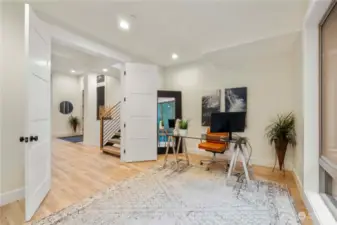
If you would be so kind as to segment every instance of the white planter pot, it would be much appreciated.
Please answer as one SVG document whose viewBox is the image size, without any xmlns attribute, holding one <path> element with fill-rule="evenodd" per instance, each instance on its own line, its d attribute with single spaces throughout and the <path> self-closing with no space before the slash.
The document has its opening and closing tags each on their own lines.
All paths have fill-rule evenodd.
<svg viewBox="0 0 337 225">
<path fill-rule="evenodd" d="M 179 131 L 179 135 L 182 136 L 187 136 L 187 131 L 189 130 L 185 129 L 180 129 Z"/>
</svg>

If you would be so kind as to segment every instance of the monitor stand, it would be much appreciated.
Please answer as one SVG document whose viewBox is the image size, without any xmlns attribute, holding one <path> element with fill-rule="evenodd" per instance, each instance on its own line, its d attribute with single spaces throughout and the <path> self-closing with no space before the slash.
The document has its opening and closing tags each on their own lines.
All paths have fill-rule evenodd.
<svg viewBox="0 0 337 225">
<path fill-rule="evenodd" d="M 232 132 L 229 132 L 229 137 L 228 137 L 231 142 L 232 139 Z"/>
</svg>

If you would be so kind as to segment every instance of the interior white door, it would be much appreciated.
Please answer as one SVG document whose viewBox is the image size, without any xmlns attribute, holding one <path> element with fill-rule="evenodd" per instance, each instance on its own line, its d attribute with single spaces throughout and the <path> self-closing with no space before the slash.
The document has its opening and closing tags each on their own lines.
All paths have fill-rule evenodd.
<svg viewBox="0 0 337 225">
<path fill-rule="evenodd" d="M 125 126 L 123 134 L 125 135 L 121 151 L 123 155 L 122 159 L 127 162 L 157 160 L 157 93 L 159 81 L 159 73 L 158 66 L 133 63 L 126 63 L 125 66 L 126 75 L 124 77 L 124 96 L 125 98 L 123 104 L 123 119 Z"/>
<path fill-rule="evenodd" d="M 51 38 L 46 24 L 36 16 L 30 6 L 26 3 L 25 8 L 25 34 L 27 65 L 26 82 L 27 94 L 26 135 L 30 141 L 26 143 L 25 156 L 25 203 L 26 221 L 30 220 L 49 191 L 51 186 L 51 96 L 51 74 L 50 70 L 51 48 Z"/>
</svg>

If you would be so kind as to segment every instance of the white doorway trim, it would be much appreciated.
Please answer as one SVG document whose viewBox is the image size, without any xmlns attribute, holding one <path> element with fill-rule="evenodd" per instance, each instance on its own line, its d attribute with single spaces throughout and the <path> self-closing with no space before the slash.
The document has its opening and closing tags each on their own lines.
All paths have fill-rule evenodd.
<svg viewBox="0 0 337 225">
<path fill-rule="evenodd" d="M 50 25 L 51 34 L 53 39 L 53 41 L 60 42 L 64 45 L 71 46 L 71 47 L 89 54 L 97 56 L 102 56 L 108 58 L 110 58 L 123 63 L 132 61 L 131 57 L 119 51 L 109 48 L 98 43 L 92 41 L 81 36 L 75 34 L 59 27 L 54 25 Z"/>
</svg>

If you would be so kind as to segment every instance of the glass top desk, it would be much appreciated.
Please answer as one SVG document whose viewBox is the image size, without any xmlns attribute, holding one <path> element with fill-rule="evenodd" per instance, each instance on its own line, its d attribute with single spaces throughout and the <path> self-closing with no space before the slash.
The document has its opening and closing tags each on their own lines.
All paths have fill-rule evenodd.
<svg viewBox="0 0 337 225">
<path fill-rule="evenodd" d="M 228 177 L 229 179 L 236 164 L 238 158 L 240 157 L 243 166 L 246 179 L 248 182 L 250 179 L 249 174 L 247 166 L 247 160 L 244 156 L 248 153 L 246 148 L 241 145 L 246 144 L 240 140 L 239 142 L 240 138 L 234 138 L 230 139 L 226 136 L 220 137 L 215 139 L 205 134 L 198 136 L 187 135 L 187 136 L 174 135 L 174 134 L 170 132 L 166 132 L 162 130 L 159 135 L 166 135 L 167 137 L 166 149 L 163 167 L 164 168 L 166 167 L 168 159 L 169 148 L 171 147 L 174 155 L 174 160 L 173 162 L 178 170 L 180 162 L 185 162 L 190 165 L 189 157 L 187 152 L 186 139 L 201 140 L 199 141 L 215 140 L 219 143 L 234 143 L 230 147 L 233 151 L 228 172 Z M 179 151 L 181 146 L 183 155 L 184 156 L 178 156 Z M 177 150 L 175 143 L 177 140 L 178 141 Z M 245 140 L 242 137 L 241 140 Z"/>
</svg>

